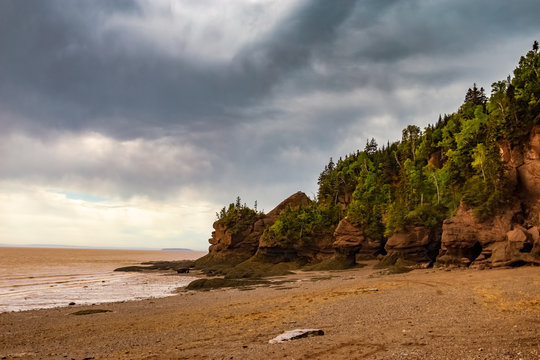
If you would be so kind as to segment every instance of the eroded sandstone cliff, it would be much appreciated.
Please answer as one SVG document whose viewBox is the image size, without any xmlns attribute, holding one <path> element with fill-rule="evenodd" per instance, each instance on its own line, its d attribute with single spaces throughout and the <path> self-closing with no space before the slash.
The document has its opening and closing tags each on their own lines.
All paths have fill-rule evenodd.
<svg viewBox="0 0 540 360">
<path fill-rule="evenodd" d="M 302 192 L 298 192 L 283 201 L 267 214 L 253 218 L 251 223 L 246 226 L 242 231 L 235 231 L 230 227 L 218 220 L 213 224 L 214 230 L 210 239 L 209 254 L 197 261 L 198 266 L 203 266 L 219 264 L 235 265 L 249 259 L 256 254 L 260 246 L 260 239 L 265 229 L 273 225 L 281 212 L 288 207 L 295 207 L 307 205 L 312 201 Z"/>
<path fill-rule="evenodd" d="M 507 166 L 508 175 L 512 181 L 508 182 L 513 186 L 513 197 L 505 208 L 501 209 L 498 214 L 484 222 L 479 222 L 470 208 L 462 204 L 454 217 L 444 221 L 441 242 L 441 248 L 437 261 L 441 264 L 481 267 L 513 266 L 525 264 L 540 264 L 540 244 L 538 238 L 540 219 L 540 126 L 535 126 L 532 130 L 527 143 L 512 147 L 507 144 L 500 144 L 501 158 Z"/>
<path fill-rule="evenodd" d="M 387 259 L 403 259 L 420 263 L 431 264 L 435 263 L 442 266 L 469 266 L 477 268 L 521 265 L 526 264 L 540 264 L 540 126 L 534 126 L 527 141 L 519 146 L 512 147 L 505 143 L 499 143 L 501 158 L 506 165 L 512 196 L 506 205 L 500 208 L 496 214 L 484 221 L 479 221 L 471 208 L 462 203 L 454 216 L 444 221 L 441 227 L 410 226 L 391 235 L 387 240 L 369 238 L 362 227 L 354 225 L 346 217 L 341 220 L 333 233 L 322 233 L 314 235 L 309 242 L 282 242 L 263 236 L 265 230 L 272 226 L 285 209 L 311 205 L 311 201 L 302 191 L 294 194 L 282 202 L 266 215 L 258 215 L 240 231 L 234 231 L 219 221 L 215 221 L 208 255 L 198 261 L 198 265 L 221 264 L 235 265 L 250 259 L 269 263 L 294 262 L 304 265 L 330 259 L 338 260 L 340 264 L 353 265 L 361 258 L 374 258 L 386 253 Z"/>
<path fill-rule="evenodd" d="M 351 265 L 355 264 L 357 260 L 372 258 L 384 252 L 384 244 L 382 239 L 372 239 L 364 233 L 364 229 L 351 223 L 348 218 L 344 218 L 339 223 L 333 235 L 335 240 L 332 244 L 335 258 Z"/>
</svg>

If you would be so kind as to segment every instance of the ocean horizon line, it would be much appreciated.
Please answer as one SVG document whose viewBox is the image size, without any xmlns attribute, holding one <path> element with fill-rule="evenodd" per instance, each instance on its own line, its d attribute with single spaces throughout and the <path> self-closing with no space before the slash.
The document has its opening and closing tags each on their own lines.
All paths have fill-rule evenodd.
<svg viewBox="0 0 540 360">
<path fill-rule="evenodd" d="M 98 246 L 76 245 L 49 244 L 6 244 L 0 243 L 0 247 L 7 247 L 30 248 L 39 248 L 62 249 L 75 249 L 98 250 L 133 250 L 156 251 L 170 251 L 193 252 L 207 252 L 207 250 L 194 249 L 184 248 L 162 248 L 140 247 L 114 247 Z"/>
</svg>

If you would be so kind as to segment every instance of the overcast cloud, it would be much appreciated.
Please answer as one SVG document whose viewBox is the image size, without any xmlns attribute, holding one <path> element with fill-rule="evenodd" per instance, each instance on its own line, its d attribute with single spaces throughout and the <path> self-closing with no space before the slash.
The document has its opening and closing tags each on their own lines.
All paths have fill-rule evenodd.
<svg viewBox="0 0 540 360">
<path fill-rule="evenodd" d="M 540 4 L 537 0 L 503 1 L 427 0 L 397 1 L 253 0 L 223 1 L 219 0 L 47 1 L 0 0 L 0 230 L 0 243 L 68 243 L 101 246 L 178 247 L 206 248 L 215 211 L 239 195 L 250 205 L 256 200 L 267 211 L 298 189 L 315 196 L 317 177 L 330 156 L 338 157 L 362 148 L 368 138 L 375 137 L 380 144 L 399 139 L 402 128 L 411 122 L 422 127 L 437 120 L 439 114 L 455 112 L 473 81 L 489 90 L 490 84 L 511 74 L 519 58 L 540 36 Z"/>
</svg>

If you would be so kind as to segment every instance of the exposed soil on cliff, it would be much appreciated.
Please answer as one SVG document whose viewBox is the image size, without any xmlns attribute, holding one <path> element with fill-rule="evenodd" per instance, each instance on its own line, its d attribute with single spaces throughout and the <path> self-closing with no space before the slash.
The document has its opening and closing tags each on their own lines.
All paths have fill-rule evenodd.
<svg viewBox="0 0 540 360">
<path fill-rule="evenodd" d="M 292 275 L 271 279 L 279 281 L 234 289 L 221 289 L 209 291 L 181 291 L 177 296 L 160 299 L 97 305 L 96 308 L 111 311 L 78 316 L 69 314 L 94 308 L 75 306 L 63 308 L 0 314 L 0 358 L 14 359 L 69 358 L 161 359 L 165 358 L 186 359 L 425 359 L 539 359 L 540 353 L 540 267 L 523 267 L 514 269 L 468 270 L 419 269 L 406 274 L 382 275 L 370 262 L 365 268 L 330 272 L 298 272 Z M 279 344 L 268 344 L 269 340 L 285 331 L 298 328 L 318 328 L 324 330 L 324 336 L 301 339 Z"/>
</svg>

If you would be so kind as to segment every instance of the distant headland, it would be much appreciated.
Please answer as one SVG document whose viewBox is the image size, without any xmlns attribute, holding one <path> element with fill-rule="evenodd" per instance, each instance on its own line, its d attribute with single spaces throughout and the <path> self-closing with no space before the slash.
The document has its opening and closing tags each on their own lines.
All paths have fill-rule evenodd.
<svg viewBox="0 0 540 360">
<path fill-rule="evenodd" d="M 185 248 L 163 248 L 162 251 L 174 251 L 189 252 L 193 252 L 196 250 Z"/>
</svg>

